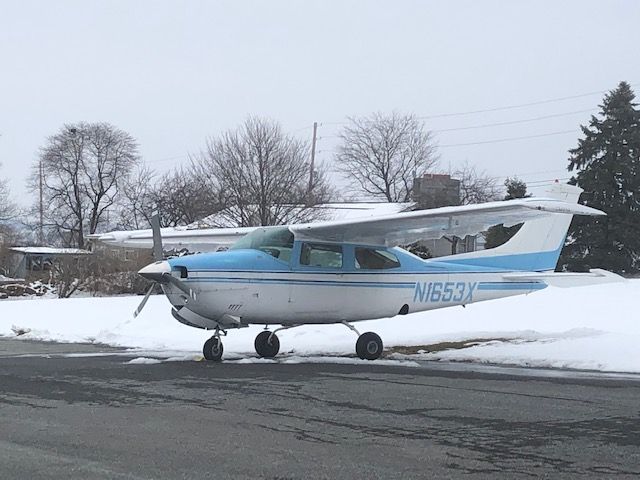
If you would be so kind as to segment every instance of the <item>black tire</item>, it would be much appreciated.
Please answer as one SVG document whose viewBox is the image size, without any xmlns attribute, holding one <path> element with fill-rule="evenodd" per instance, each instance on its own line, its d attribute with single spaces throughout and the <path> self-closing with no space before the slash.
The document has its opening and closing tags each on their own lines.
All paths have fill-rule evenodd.
<svg viewBox="0 0 640 480">
<path fill-rule="evenodd" d="M 367 332 L 360 335 L 356 343 L 356 354 L 360 359 L 375 360 L 379 358 L 383 351 L 383 343 L 380 337 L 375 332 Z"/>
<path fill-rule="evenodd" d="M 254 343 L 255 349 L 257 353 L 260 357 L 269 358 L 273 358 L 278 354 L 280 345 L 278 337 L 274 334 L 269 331 L 264 331 L 257 335 Z M 271 337 L 271 341 L 269 343 L 269 337 Z"/>
<path fill-rule="evenodd" d="M 212 337 L 206 341 L 203 348 L 203 354 L 206 360 L 216 362 L 221 361 L 223 353 L 223 345 L 219 338 L 215 337 Z"/>
</svg>

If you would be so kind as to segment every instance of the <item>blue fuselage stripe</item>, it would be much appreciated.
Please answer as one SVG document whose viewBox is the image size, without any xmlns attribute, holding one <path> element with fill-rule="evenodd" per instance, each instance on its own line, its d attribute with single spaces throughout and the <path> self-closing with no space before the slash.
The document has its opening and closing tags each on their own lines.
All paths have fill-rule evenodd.
<svg viewBox="0 0 640 480">
<path fill-rule="evenodd" d="M 544 283 L 532 282 L 524 283 L 526 282 L 481 282 L 478 286 L 478 290 L 538 290 L 543 289 L 548 286 Z"/>
<path fill-rule="evenodd" d="M 374 282 L 352 281 L 318 280 L 304 280 L 288 278 L 248 278 L 226 277 L 197 277 L 193 278 L 185 279 L 186 282 L 223 283 L 256 284 L 298 285 L 317 286 L 379 288 L 414 289 L 417 283 L 413 282 Z M 537 290 L 545 288 L 548 285 L 538 282 L 479 282 L 477 289 L 489 291 L 492 290 Z"/>
<path fill-rule="evenodd" d="M 392 288 L 401 288 L 412 289 L 416 286 L 414 282 L 374 282 L 319 280 L 299 280 L 288 278 L 279 279 L 273 278 L 245 278 L 223 277 L 198 277 L 185 280 L 189 282 L 224 283 L 269 284 L 296 285 L 334 286 L 359 287 Z"/>
</svg>

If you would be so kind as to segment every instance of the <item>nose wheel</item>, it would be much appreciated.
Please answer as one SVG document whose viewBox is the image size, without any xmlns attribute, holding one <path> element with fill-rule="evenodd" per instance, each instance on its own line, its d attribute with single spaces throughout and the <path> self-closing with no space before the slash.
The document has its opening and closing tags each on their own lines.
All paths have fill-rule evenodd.
<svg viewBox="0 0 640 480">
<path fill-rule="evenodd" d="M 220 339 L 216 334 L 205 342 L 203 349 L 203 354 L 206 360 L 219 362 L 222 358 L 223 352 L 223 345 Z"/>
</svg>

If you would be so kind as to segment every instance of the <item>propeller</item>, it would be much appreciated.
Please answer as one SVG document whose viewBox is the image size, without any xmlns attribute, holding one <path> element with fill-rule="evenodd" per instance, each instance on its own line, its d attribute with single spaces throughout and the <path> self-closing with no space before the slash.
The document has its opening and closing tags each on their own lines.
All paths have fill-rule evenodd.
<svg viewBox="0 0 640 480">
<path fill-rule="evenodd" d="M 150 287 L 146 292 L 141 302 L 138 306 L 134 312 L 134 318 L 135 318 L 140 314 L 147 302 L 150 296 L 155 288 L 155 283 L 150 286 Z"/>
<path fill-rule="evenodd" d="M 192 300 L 196 300 L 196 294 L 189 286 L 171 274 L 171 268 L 167 261 L 163 261 L 163 251 L 159 215 L 155 211 L 151 219 L 153 243 L 153 257 L 155 262 L 141 269 L 138 273 L 145 278 L 154 282 L 149 288 L 134 313 L 134 318 L 140 314 L 157 284 L 171 284 L 189 296 Z"/>
</svg>

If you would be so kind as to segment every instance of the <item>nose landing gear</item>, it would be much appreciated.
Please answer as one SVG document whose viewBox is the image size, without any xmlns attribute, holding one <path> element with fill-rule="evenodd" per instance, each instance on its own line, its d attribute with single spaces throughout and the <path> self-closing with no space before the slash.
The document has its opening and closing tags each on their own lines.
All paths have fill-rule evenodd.
<svg viewBox="0 0 640 480">
<path fill-rule="evenodd" d="M 222 342 L 220 338 L 220 330 L 217 328 L 214 335 L 209 339 L 205 343 L 203 349 L 203 354 L 206 360 L 218 362 L 221 361 L 223 353 L 223 346 Z"/>
</svg>

